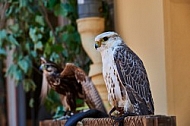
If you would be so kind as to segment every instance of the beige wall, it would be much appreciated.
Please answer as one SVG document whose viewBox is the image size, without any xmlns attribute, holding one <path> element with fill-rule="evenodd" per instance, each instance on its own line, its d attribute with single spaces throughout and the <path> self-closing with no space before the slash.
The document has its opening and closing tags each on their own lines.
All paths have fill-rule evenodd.
<svg viewBox="0 0 190 126">
<path fill-rule="evenodd" d="M 141 58 L 143 60 L 148 73 L 149 78 L 151 85 L 153 96 L 155 103 L 156 114 L 160 114 L 175 115 L 177 118 L 177 125 L 182 126 L 190 126 L 189 114 L 190 116 L 190 74 L 190 0 L 148 0 L 144 1 L 136 0 L 115 0 L 115 14 L 116 30 L 126 42 Z"/>
<path fill-rule="evenodd" d="M 166 61 L 167 81 L 168 103 L 168 113 L 171 114 L 176 115 L 177 119 L 177 124 L 180 126 L 190 126 L 190 72 L 190 0 L 166 0 L 168 1 L 164 1 L 165 23 L 166 48 Z"/>
<path fill-rule="evenodd" d="M 163 4 L 161 0 L 148 0 L 144 1 L 140 0 L 115 0 L 115 16 L 116 30 L 126 42 L 131 49 L 132 49 L 140 56 L 143 61 L 146 68 L 151 86 L 153 97 L 155 104 L 155 114 L 167 114 L 167 102 L 166 89 L 165 54 L 164 32 L 163 13 Z"/>
</svg>

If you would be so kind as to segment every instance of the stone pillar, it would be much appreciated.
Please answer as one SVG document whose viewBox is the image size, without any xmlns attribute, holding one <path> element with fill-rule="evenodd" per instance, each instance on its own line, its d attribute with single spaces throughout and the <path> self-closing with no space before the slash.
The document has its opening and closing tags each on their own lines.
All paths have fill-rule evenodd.
<svg viewBox="0 0 190 126">
<path fill-rule="evenodd" d="M 107 98 L 108 96 L 106 86 L 103 79 L 102 72 L 102 62 L 101 58 L 100 53 L 95 50 L 94 46 L 95 40 L 94 40 L 96 36 L 104 31 L 104 18 L 98 17 L 85 17 L 87 18 L 82 18 L 77 20 L 78 30 L 81 36 L 82 44 L 84 49 L 88 55 L 91 59 L 93 63 L 90 67 L 89 75 L 92 79 L 92 80 L 96 87 L 102 99 L 107 110 L 108 112 L 111 108 Z"/>
</svg>

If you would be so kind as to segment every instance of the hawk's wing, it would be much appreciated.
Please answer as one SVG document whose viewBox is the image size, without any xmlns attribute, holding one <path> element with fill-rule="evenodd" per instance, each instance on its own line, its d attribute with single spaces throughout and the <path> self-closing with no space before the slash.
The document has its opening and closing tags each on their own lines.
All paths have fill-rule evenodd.
<svg viewBox="0 0 190 126">
<path fill-rule="evenodd" d="M 96 109 L 106 113 L 106 110 L 103 104 L 101 97 L 100 98 L 99 94 L 90 78 L 91 77 L 88 77 L 84 71 L 78 67 L 71 63 L 67 63 L 65 67 L 63 72 L 61 73 L 61 77 L 65 78 L 63 77 L 68 76 L 72 76 L 74 80 L 75 78 L 77 82 L 76 84 L 81 85 L 82 85 L 82 89 L 84 94 L 84 99 L 88 106 L 92 109 Z"/>
<path fill-rule="evenodd" d="M 125 86 L 130 100 L 136 110 L 134 111 L 137 113 L 141 115 L 142 114 L 154 114 L 154 110 L 153 101 L 151 94 L 149 83 L 147 76 L 147 74 L 143 64 L 139 57 L 128 47 L 124 44 L 123 44 L 117 47 L 114 54 L 114 59 L 117 67 L 117 71 L 118 71 L 121 83 Z"/>
</svg>

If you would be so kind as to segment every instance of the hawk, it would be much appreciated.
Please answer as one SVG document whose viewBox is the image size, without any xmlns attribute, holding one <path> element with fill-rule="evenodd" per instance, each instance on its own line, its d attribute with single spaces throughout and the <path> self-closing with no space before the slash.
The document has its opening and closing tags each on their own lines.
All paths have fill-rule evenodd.
<svg viewBox="0 0 190 126">
<path fill-rule="evenodd" d="M 115 110 L 119 111 L 122 115 L 145 115 L 154 114 L 154 106 L 153 99 L 151 93 L 149 82 L 146 71 L 144 67 L 143 63 L 139 57 L 126 45 L 122 39 L 117 33 L 113 32 L 105 32 L 95 37 L 95 46 L 96 50 L 100 52 L 102 58 L 103 70 L 103 75 L 105 83 L 107 88 L 108 94 L 108 99 L 110 103 L 113 107 L 111 111 L 109 113 L 110 117 Z"/>
<path fill-rule="evenodd" d="M 106 113 L 106 110 L 103 104 L 102 100 L 97 91 L 90 77 L 88 77 L 84 71 L 80 68 L 71 63 L 67 63 L 64 68 L 59 67 L 58 65 L 53 62 L 49 61 L 42 57 L 41 58 L 41 64 L 40 68 L 43 72 L 43 81 L 42 85 L 41 94 L 42 100 L 46 96 L 49 89 L 51 88 L 60 94 L 61 98 L 61 101 L 68 115 L 71 112 L 75 113 L 76 109 L 76 99 L 83 99 L 89 107 L 91 109 L 96 109 L 105 113 Z"/>
</svg>

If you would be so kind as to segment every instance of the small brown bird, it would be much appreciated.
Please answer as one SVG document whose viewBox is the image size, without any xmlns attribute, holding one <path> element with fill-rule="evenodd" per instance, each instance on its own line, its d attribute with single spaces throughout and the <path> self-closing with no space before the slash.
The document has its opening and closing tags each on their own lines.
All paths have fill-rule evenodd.
<svg viewBox="0 0 190 126">
<path fill-rule="evenodd" d="M 97 91 L 93 83 L 90 78 L 90 77 L 87 76 L 83 70 L 71 63 L 67 63 L 64 68 L 59 67 L 58 65 L 53 62 L 49 61 L 42 57 L 41 60 L 41 64 L 40 68 L 43 72 L 43 82 L 42 86 L 41 95 L 42 99 L 46 96 L 49 89 L 51 88 L 60 94 L 61 98 L 61 101 L 64 107 L 67 112 L 74 112 L 75 114 L 76 108 L 76 100 L 77 98 L 82 99 L 86 102 L 90 109 L 96 109 L 106 113 L 106 110 L 103 104 L 102 100 Z"/>
</svg>

